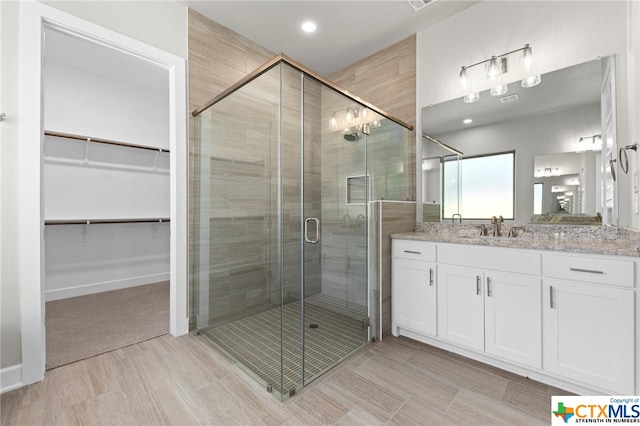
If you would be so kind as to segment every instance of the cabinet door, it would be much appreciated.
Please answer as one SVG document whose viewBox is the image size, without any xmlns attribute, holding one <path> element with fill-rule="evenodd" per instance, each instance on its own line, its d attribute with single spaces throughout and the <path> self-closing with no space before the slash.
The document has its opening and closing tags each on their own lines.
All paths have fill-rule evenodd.
<svg viewBox="0 0 640 426">
<path fill-rule="evenodd" d="M 510 273 L 487 271 L 485 275 L 485 352 L 533 367 L 541 368 L 541 330 L 542 326 L 541 313 L 541 279 L 537 277 Z"/>
<path fill-rule="evenodd" d="M 436 302 L 435 263 L 396 258 L 393 262 L 393 269 L 392 286 L 393 290 L 392 299 L 393 305 L 392 314 L 394 335 L 397 335 L 397 327 L 405 327 L 413 331 L 434 336 L 436 335 Z"/>
<path fill-rule="evenodd" d="M 479 269 L 448 265 L 438 265 L 438 336 L 445 340 L 479 350 L 484 350 L 484 332 L 483 271 Z"/>
<path fill-rule="evenodd" d="M 614 394 L 634 394 L 634 291 L 630 290 L 561 280 L 545 279 L 543 285 L 543 368 L 548 371 Z"/>
</svg>

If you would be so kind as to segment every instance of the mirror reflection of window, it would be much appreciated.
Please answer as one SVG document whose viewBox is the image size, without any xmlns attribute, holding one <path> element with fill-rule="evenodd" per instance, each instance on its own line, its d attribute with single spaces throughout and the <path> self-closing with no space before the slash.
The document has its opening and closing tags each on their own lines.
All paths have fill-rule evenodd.
<svg viewBox="0 0 640 426">
<path fill-rule="evenodd" d="M 543 206 L 543 201 L 542 203 L 544 184 L 542 183 L 534 183 L 534 201 L 533 214 L 537 215 L 542 214 Z"/>
<path fill-rule="evenodd" d="M 462 158 L 458 161 L 443 161 L 443 213 L 444 219 L 451 219 L 454 214 L 459 213 L 463 220 L 483 220 L 502 215 L 505 220 L 513 220 L 515 215 L 514 173 L 515 169 L 515 151 L 510 152 Z"/>
</svg>

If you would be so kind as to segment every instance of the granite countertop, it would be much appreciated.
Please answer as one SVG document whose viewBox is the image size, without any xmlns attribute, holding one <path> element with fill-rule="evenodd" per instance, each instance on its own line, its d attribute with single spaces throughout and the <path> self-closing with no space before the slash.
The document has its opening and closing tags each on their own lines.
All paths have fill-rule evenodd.
<svg viewBox="0 0 640 426">
<path fill-rule="evenodd" d="M 459 224 L 431 224 L 419 222 L 416 227 L 416 232 L 391 234 L 391 238 L 435 242 L 485 246 L 580 253 L 640 257 L 640 241 L 638 233 L 627 229 L 595 226 L 547 225 L 533 225 L 517 226 L 516 231 L 516 237 L 499 236 L 479 236 L 479 225 Z M 502 229 L 504 235 L 508 235 L 511 226 L 505 224 Z M 490 235 L 492 227 L 488 226 Z"/>
</svg>

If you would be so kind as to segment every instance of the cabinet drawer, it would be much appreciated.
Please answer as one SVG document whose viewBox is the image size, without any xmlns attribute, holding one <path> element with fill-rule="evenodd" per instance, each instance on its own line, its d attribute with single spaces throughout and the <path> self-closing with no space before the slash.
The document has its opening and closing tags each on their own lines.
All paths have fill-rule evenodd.
<svg viewBox="0 0 640 426">
<path fill-rule="evenodd" d="M 400 258 L 434 262 L 436 259 L 436 245 L 432 243 L 422 241 L 402 240 L 393 240 L 393 258 Z"/>
<path fill-rule="evenodd" d="M 519 251 L 514 249 L 498 249 L 490 247 L 479 247 L 475 246 L 442 244 L 438 248 L 438 262 L 441 263 L 470 267 L 532 275 L 540 275 L 541 271 L 541 259 L 539 254 L 535 253 Z"/>
<path fill-rule="evenodd" d="M 543 255 L 543 275 L 549 277 L 590 282 L 592 283 L 605 284 L 628 287 L 634 287 L 634 262 L 630 260 L 624 260 L 604 259 L 595 257 L 587 256 Z"/>
</svg>

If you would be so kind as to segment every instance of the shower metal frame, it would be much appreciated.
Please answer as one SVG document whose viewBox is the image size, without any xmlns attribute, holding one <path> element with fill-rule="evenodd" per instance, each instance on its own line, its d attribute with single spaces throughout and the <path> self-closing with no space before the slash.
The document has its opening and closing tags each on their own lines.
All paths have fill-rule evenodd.
<svg viewBox="0 0 640 426">
<path fill-rule="evenodd" d="M 302 90 L 304 91 L 304 76 L 306 76 L 334 92 L 339 94 L 364 107 L 401 126 L 410 131 L 414 130 L 413 126 L 375 106 L 348 91 L 287 56 L 281 53 L 221 92 L 202 106 L 192 111 L 191 116 L 196 117 L 232 94 L 238 90 L 280 64 L 285 64 L 301 73 Z M 369 319 L 368 317 L 363 320 L 363 328 L 369 325 Z M 304 382 L 304 355 L 302 361 L 302 382 Z M 270 393 L 273 392 L 272 386 L 267 383 L 267 389 Z M 306 239 L 306 233 L 302 232 L 305 238 L 300 240 L 303 246 Z M 295 395 L 295 388 L 289 392 L 289 397 Z M 284 396 L 286 391 L 282 388 L 280 396 Z M 304 266 L 301 272 L 301 278 L 304 279 Z M 284 381 L 283 374 L 281 370 L 281 384 Z M 304 103 L 301 109 L 304 115 Z M 304 288 L 303 291 L 301 299 L 304 299 Z M 365 155 L 365 164 L 367 164 L 366 153 Z M 317 231 L 319 234 L 319 225 L 317 225 Z M 304 324 L 302 332 L 304 336 Z M 304 155 L 304 148 L 301 153 Z M 281 365 L 284 363 L 281 358 Z M 282 260 L 282 255 L 278 257 Z M 277 156 L 280 160 L 281 155 Z M 277 203 L 280 204 L 280 198 Z M 300 159 L 304 162 L 304 158 Z M 278 170 L 281 169 L 279 165 Z M 368 236 L 368 229 L 366 233 Z M 368 174 L 366 174 L 368 180 Z"/>
<path fill-rule="evenodd" d="M 332 90 L 348 98 L 413 132 L 414 127 L 398 118 L 391 115 L 348 91 L 316 73 L 310 69 L 281 53 L 252 72 L 214 97 L 204 105 L 194 110 L 191 114 L 195 117 L 236 91 L 245 85 L 281 63 L 284 63 L 303 73 Z"/>
</svg>

